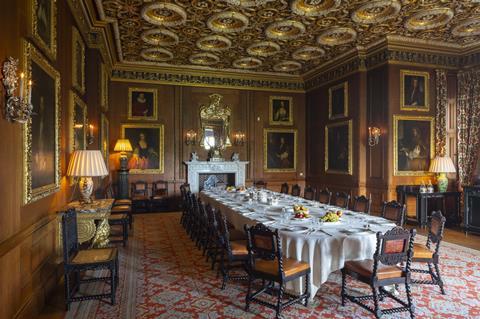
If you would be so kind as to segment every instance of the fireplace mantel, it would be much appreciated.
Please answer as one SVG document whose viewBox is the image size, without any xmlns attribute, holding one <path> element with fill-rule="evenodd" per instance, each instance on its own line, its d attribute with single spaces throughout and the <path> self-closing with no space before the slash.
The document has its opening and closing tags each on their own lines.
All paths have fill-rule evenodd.
<svg viewBox="0 0 480 319">
<path fill-rule="evenodd" d="M 217 174 L 221 173 L 230 174 L 235 174 L 235 186 L 245 186 L 246 166 L 249 162 L 247 161 L 185 161 L 184 163 L 187 167 L 187 180 L 190 185 L 190 188 L 193 193 L 198 193 L 200 189 L 199 180 L 200 174 Z"/>
</svg>

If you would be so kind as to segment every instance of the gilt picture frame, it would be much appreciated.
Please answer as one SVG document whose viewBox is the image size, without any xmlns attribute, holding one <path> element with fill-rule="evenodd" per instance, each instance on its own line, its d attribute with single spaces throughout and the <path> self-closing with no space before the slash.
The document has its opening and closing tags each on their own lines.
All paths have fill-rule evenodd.
<svg viewBox="0 0 480 319">
<path fill-rule="evenodd" d="M 335 174 L 352 175 L 353 169 L 353 156 L 352 133 L 352 120 L 342 121 L 343 122 L 332 123 L 325 126 L 325 172 L 328 173 Z"/>
<path fill-rule="evenodd" d="M 341 83 L 331 87 L 328 90 L 329 102 L 329 119 L 335 119 L 344 118 L 348 117 L 348 110 L 349 98 L 348 94 L 349 86 L 347 81 Z"/>
<path fill-rule="evenodd" d="M 109 145 L 110 142 L 109 137 L 109 121 L 107 117 L 104 113 L 101 113 L 100 118 L 100 149 L 106 164 L 108 170 L 109 166 L 109 158 L 110 154 Z"/>
<path fill-rule="evenodd" d="M 57 56 L 57 0 L 30 0 L 30 33 L 33 41 L 47 57 L 53 61 L 55 61 Z"/>
<path fill-rule="evenodd" d="M 70 137 L 69 148 L 70 153 L 72 153 L 76 150 L 85 150 L 87 143 L 86 139 L 87 135 L 87 105 L 75 92 L 71 91 L 70 93 L 69 118 L 69 133 Z"/>
<path fill-rule="evenodd" d="M 294 122 L 293 117 L 293 98 L 286 96 L 269 96 L 269 121 L 270 125 L 293 125 Z"/>
<path fill-rule="evenodd" d="M 156 89 L 144 88 L 131 87 L 128 91 L 128 120 L 135 120 L 156 121 L 158 118 L 158 93 Z"/>
<path fill-rule="evenodd" d="M 400 70 L 400 110 L 428 112 L 430 109 L 429 101 L 430 87 L 429 89 L 430 76 L 429 72 L 423 72 L 407 70 Z"/>
<path fill-rule="evenodd" d="M 82 96 L 85 92 L 85 49 L 85 44 L 80 34 L 80 33 L 76 27 L 72 27 L 72 85 Z"/>
<path fill-rule="evenodd" d="M 285 172 L 296 172 L 297 164 L 297 129 L 270 129 L 264 129 L 264 171 L 276 173 Z"/>
<path fill-rule="evenodd" d="M 151 124 L 139 123 L 137 124 L 123 124 L 121 127 L 121 134 L 122 138 L 129 139 L 132 146 L 133 150 L 128 156 L 128 167 L 130 170 L 130 174 L 164 174 L 164 128 L 163 124 Z"/>
<path fill-rule="evenodd" d="M 41 54 L 31 43 L 23 41 L 24 70 L 26 70 L 26 78 L 32 81 L 31 101 L 34 114 L 30 120 L 23 125 L 23 203 L 28 204 L 50 195 L 58 191 L 60 187 L 61 170 L 60 165 L 60 124 L 61 118 L 60 83 L 60 73 L 51 66 L 46 57 Z"/>
<path fill-rule="evenodd" d="M 100 71 L 99 91 L 100 101 L 100 105 L 103 112 L 107 112 L 109 108 L 109 88 L 108 84 L 109 78 L 108 71 L 106 65 L 103 63 L 101 63 L 99 73 Z"/>
</svg>

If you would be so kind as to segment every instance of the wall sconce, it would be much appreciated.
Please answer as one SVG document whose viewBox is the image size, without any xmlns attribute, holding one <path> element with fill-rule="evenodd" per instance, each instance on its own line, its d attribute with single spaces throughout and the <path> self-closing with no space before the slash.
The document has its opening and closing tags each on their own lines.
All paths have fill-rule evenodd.
<svg viewBox="0 0 480 319">
<path fill-rule="evenodd" d="M 195 145 L 196 143 L 197 134 L 196 131 L 192 130 L 190 130 L 186 132 L 185 140 L 185 144 L 188 145 Z"/>
<path fill-rule="evenodd" d="M 238 132 L 234 134 L 234 138 L 233 138 L 235 147 L 236 146 L 243 146 L 245 143 L 245 133 L 241 132 Z"/>
<path fill-rule="evenodd" d="M 379 143 L 379 139 L 381 135 L 381 131 L 380 128 L 376 127 L 368 127 L 369 134 L 368 139 L 368 143 L 371 148 Z"/>
<path fill-rule="evenodd" d="M 88 124 L 87 140 L 87 144 L 89 145 L 93 144 L 94 140 L 94 126 L 92 124 Z"/>
<path fill-rule="evenodd" d="M 18 78 L 17 74 L 18 64 L 18 59 L 14 59 L 13 57 L 9 57 L 7 61 L 4 62 L 3 67 L 3 83 L 7 93 L 6 95 L 7 99 L 5 109 L 5 116 L 7 120 L 11 122 L 26 123 L 31 118 L 33 111 L 33 105 L 31 104 L 32 80 L 28 81 L 27 90 L 27 96 L 25 96 L 25 77 L 24 73 L 20 73 L 20 87 L 18 97 L 15 93 L 17 86 Z"/>
</svg>

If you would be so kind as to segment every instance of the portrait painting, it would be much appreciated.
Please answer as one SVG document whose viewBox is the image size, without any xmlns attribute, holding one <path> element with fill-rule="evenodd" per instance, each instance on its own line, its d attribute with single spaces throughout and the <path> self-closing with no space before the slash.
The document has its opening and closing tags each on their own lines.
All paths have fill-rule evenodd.
<svg viewBox="0 0 480 319">
<path fill-rule="evenodd" d="M 401 109 L 404 110 L 429 111 L 429 79 L 430 77 L 428 72 L 419 72 L 413 71 L 401 70 Z"/>
<path fill-rule="evenodd" d="M 297 148 L 297 131 L 293 129 L 264 129 L 264 170 L 267 172 L 296 172 Z"/>
<path fill-rule="evenodd" d="M 163 137 L 163 125 L 159 124 L 124 124 L 122 127 L 122 138 L 128 139 L 132 145 L 133 151 L 129 156 L 128 161 L 128 166 L 131 174 L 162 174 L 164 170 L 163 160 L 164 156 Z"/>
<path fill-rule="evenodd" d="M 60 139 L 59 132 L 59 118 L 60 78 L 59 74 L 31 44 L 25 42 L 25 50 L 27 58 L 27 63 L 28 77 L 32 82 L 31 102 L 33 106 L 33 112 L 32 119 L 26 125 L 24 131 L 24 167 L 25 177 L 24 202 L 28 203 L 49 195 L 59 189 L 60 179 L 59 143 Z"/>
<path fill-rule="evenodd" d="M 325 171 L 329 173 L 345 174 L 352 175 L 352 120 L 336 123 L 330 124 L 325 127 Z"/>
<path fill-rule="evenodd" d="M 348 82 L 344 82 L 329 88 L 329 119 L 343 118 L 348 116 Z"/>
<path fill-rule="evenodd" d="M 86 150 L 87 119 L 87 106 L 83 101 L 75 92 L 71 91 L 70 94 L 70 132 L 71 136 L 70 147 L 70 151 L 71 153 L 77 150 Z"/>
<path fill-rule="evenodd" d="M 428 173 L 431 158 L 434 156 L 434 146 L 433 117 L 397 116 L 394 117 L 394 171 L 395 176 L 424 175 Z"/>
<path fill-rule="evenodd" d="M 100 124 L 100 146 L 101 152 L 104 158 L 107 168 L 109 167 L 109 121 L 104 113 L 101 113 Z"/>
<path fill-rule="evenodd" d="M 82 95 L 85 91 L 85 44 L 77 28 L 72 27 L 72 84 Z"/>
<path fill-rule="evenodd" d="M 270 125 L 293 125 L 293 101 L 292 97 L 278 96 L 270 96 L 269 103 L 269 111 Z"/>
<path fill-rule="evenodd" d="M 32 23 L 32 34 L 34 40 L 46 55 L 54 60 L 56 59 L 56 0 L 32 0 L 32 7 L 31 11 L 32 15 L 31 19 Z"/>
<path fill-rule="evenodd" d="M 157 89 L 137 88 L 129 88 L 129 98 L 128 115 L 128 119 L 133 120 L 157 120 Z"/>
</svg>

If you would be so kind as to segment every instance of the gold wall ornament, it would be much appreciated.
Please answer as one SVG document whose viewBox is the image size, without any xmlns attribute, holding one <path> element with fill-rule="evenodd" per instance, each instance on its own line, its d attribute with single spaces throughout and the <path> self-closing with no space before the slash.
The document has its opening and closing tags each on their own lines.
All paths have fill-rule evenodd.
<svg viewBox="0 0 480 319">
<path fill-rule="evenodd" d="M 33 40 L 48 57 L 54 61 L 56 60 L 57 52 L 57 0 L 51 0 L 41 1 L 37 0 L 30 0 L 31 24 L 31 30 L 30 30 Z"/>
<path fill-rule="evenodd" d="M 296 14 L 309 17 L 316 16 L 323 16 L 335 9 L 340 5 L 341 1 L 339 0 L 294 0 L 291 4 L 291 10 Z"/>
<path fill-rule="evenodd" d="M 224 1 L 232 5 L 248 8 L 252 7 L 256 7 L 263 6 L 270 2 L 274 1 L 276 0 L 226 0 Z"/>
<path fill-rule="evenodd" d="M 284 40 L 292 39 L 298 37 L 303 34 L 306 30 L 304 25 L 300 22 L 295 20 L 284 20 L 282 21 L 275 22 L 269 25 L 265 31 L 266 36 L 271 39 L 275 39 Z"/>
<path fill-rule="evenodd" d="M 150 29 L 143 32 L 141 36 L 142 40 L 146 43 L 151 45 L 160 46 L 170 46 L 178 44 L 180 38 L 175 33 L 166 29 Z"/>
<path fill-rule="evenodd" d="M 154 121 L 158 120 L 158 93 L 156 89 L 145 88 L 141 87 L 130 87 L 128 90 L 128 120 L 137 120 Z"/>
<path fill-rule="evenodd" d="M 60 84 L 60 74 L 52 67 L 44 56 L 29 42 L 23 41 L 24 68 L 26 72 L 26 77 L 33 81 L 32 98 L 33 112 L 38 114 L 23 125 L 23 203 L 27 204 L 33 202 L 57 192 L 60 187 L 61 168 L 60 163 L 60 123 L 61 119 Z M 52 142 L 51 152 L 47 152 L 44 146 Z M 41 122 L 33 126 L 33 121 Z M 53 135 L 48 137 L 47 131 Z M 50 116 L 48 120 L 43 119 Z M 51 109 L 41 109 L 46 107 Z"/>
<path fill-rule="evenodd" d="M 352 175 L 353 171 L 353 155 L 352 120 L 348 120 L 341 122 L 333 123 L 325 125 L 325 173 Z"/>
<path fill-rule="evenodd" d="M 447 24 L 454 17 L 454 13 L 451 8 L 446 7 L 444 8 L 440 8 L 426 9 L 418 12 L 412 15 L 405 23 L 405 27 L 409 30 L 417 31 L 420 30 L 428 30 L 443 26 Z"/>
<path fill-rule="evenodd" d="M 87 106 L 83 100 L 73 91 L 70 91 L 69 112 L 69 136 L 70 134 L 69 143 L 69 152 L 72 153 L 76 150 L 85 150 L 87 143 Z"/>
<path fill-rule="evenodd" d="M 148 61 L 159 62 L 165 62 L 171 60 L 173 57 L 173 53 L 166 49 L 158 47 L 154 48 L 149 48 L 142 50 L 140 54 L 142 58 Z"/>
<path fill-rule="evenodd" d="M 200 53 L 190 56 L 189 60 L 192 64 L 203 65 L 212 65 L 217 63 L 221 60 L 220 59 L 217 55 L 210 53 Z"/>
<path fill-rule="evenodd" d="M 321 33 L 317 38 L 317 42 L 320 44 L 330 46 L 336 46 L 349 43 L 355 41 L 357 37 L 357 33 L 354 29 L 347 27 L 333 27 Z"/>
<path fill-rule="evenodd" d="M 292 57 L 297 60 L 300 60 L 307 61 L 320 58 L 325 55 L 325 50 L 319 47 L 311 46 L 305 46 L 293 52 Z"/>
<path fill-rule="evenodd" d="M 258 67 L 262 65 L 262 61 L 256 58 L 250 57 L 245 57 L 243 58 L 238 59 L 234 61 L 233 61 L 232 65 L 237 68 L 246 69 L 253 69 Z"/>
<path fill-rule="evenodd" d="M 358 23 L 369 24 L 380 23 L 392 18 L 398 14 L 401 8 L 400 2 L 396 0 L 380 0 L 376 1 L 369 1 L 361 6 L 356 10 L 352 14 L 352 20 Z"/>
<path fill-rule="evenodd" d="M 201 38 L 196 41 L 196 45 L 199 49 L 207 51 L 221 51 L 228 50 L 232 45 L 232 44 L 231 40 L 224 36 L 218 35 L 209 35 L 211 36 L 206 36 Z"/>
<path fill-rule="evenodd" d="M 209 104 L 205 104 L 200 106 L 199 116 L 202 133 L 200 141 L 200 146 L 205 147 L 205 132 L 207 129 L 211 131 L 215 140 L 215 145 L 207 145 L 211 147 L 215 146 L 226 147 L 231 146 L 230 135 L 230 122 L 232 113 L 231 108 L 223 103 L 223 96 L 219 94 L 212 94 L 208 96 L 210 100 Z"/>
<path fill-rule="evenodd" d="M 85 49 L 85 44 L 80 34 L 80 33 L 76 27 L 72 27 L 72 86 L 76 89 L 82 94 L 86 93 L 85 92 Z"/>
<path fill-rule="evenodd" d="M 141 15 L 144 20 L 152 24 L 157 25 L 169 27 L 173 27 L 184 24 L 187 18 L 187 13 L 182 7 L 172 3 L 160 2 L 154 2 L 144 6 L 141 11 Z"/>
<path fill-rule="evenodd" d="M 473 19 L 468 19 L 456 25 L 452 30 L 452 34 L 457 37 L 464 37 L 471 36 L 480 35 L 480 18 L 477 18 Z"/>
<path fill-rule="evenodd" d="M 6 119 L 11 122 L 25 123 L 30 120 L 33 110 L 33 106 L 31 103 L 31 99 L 32 81 L 25 78 L 25 73 L 21 71 L 20 76 L 17 73 L 19 60 L 12 57 L 10 57 L 3 63 L 2 72 L 3 77 L 2 81 L 6 92 L 6 97 L 4 114 Z M 17 95 L 17 83 L 20 77 L 20 82 Z M 26 82 L 28 86 L 24 86 Z"/>
<path fill-rule="evenodd" d="M 243 31 L 248 27 L 249 23 L 249 19 L 243 14 L 239 12 L 233 11 L 224 11 L 226 12 L 221 12 L 214 15 L 209 18 L 207 22 L 207 26 L 214 32 L 227 33 L 239 32 Z"/>
<path fill-rule="evenodd" d="M 298 62 L 294 61 L 283 61 L 274 65 L 273 69 L 278 72 L 291 72 L 299 70 L 302 68 L 302 64 Z"/>
<path fill-rule="evenodd" d="M 279 52 L 280 52 L 280 46 L 274 42 L 270 41 L 262 41 L 251 44 L 247 49 L 247 53 L 253 56 L 265 57 L 274 55 L 275 54 Z"/>
<path fill-rule="evenodd" d="M 427 112 L 430 110 L 429 96 L 430 97 L 430 72 L 423 72 L 407 70 L 400 70 L 400 109 L 403 110 L 422 111 Z"/>
</svg>

